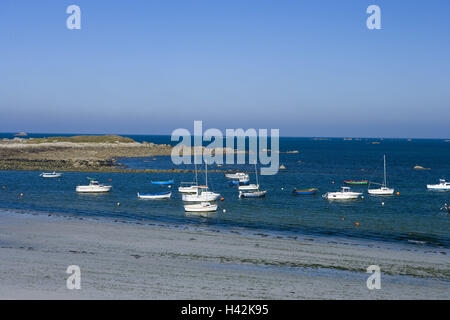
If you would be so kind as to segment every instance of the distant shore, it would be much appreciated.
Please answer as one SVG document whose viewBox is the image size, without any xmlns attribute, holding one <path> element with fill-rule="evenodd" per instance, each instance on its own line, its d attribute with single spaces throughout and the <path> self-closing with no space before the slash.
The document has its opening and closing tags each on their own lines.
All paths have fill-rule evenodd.
<svg viewBox="0 0 450 320">
<path fill-rule="evenodd" d="M 447 255 L 411 246 L 405 249 L 392 249 L 371 245 L 359 245 L 334 241 L 317 241 L 308 237 L 292 239 L 253 235 L 242 233 L 239 229 L 228 232 L 200 227 L 191 229 L 185 226 L 172 227 L 146 222 L 109 221 L 54 214 L 37 214 L 29 212 L 0 212 L 0 299 L 238 299 L 448 299 L 448 288 L 450 273 Z M 66 270 L 69 265 L 78 265 L 81 270 L 81 290 L 67 290 L 66 285 Z M 365 286 L 368 275 L 365 268 L 374 264 L 379 265 L 382 273 L 380 290 L 370 290 Z"/>
</svg>

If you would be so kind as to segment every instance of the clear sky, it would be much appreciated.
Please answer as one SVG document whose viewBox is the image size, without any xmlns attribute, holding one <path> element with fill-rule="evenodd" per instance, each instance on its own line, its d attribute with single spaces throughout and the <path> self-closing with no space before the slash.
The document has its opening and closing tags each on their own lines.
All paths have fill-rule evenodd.
<svg viewBox="0 0 450 320">
<path fill-rule="evenodd" d="M 203 120 L 204 128 L 279 128 L 281 136 L 338 136 L 450 138 L 450 0 L 391 1 L 333 0 L 329 1 L 205 0 L 156 1 L 44 0 L 0 0 L 0 132 L 32 132 L 169 134 L 177 127 L 192 129 L 193 120 Z M 66 9 L 71 3 L 81 7 L 81 30 L 67 30 L 66 25 Z M 381 30 L 368 30 L 366 26 L 366 9 L 371 3 L 381 7 Z"/>
</svg>

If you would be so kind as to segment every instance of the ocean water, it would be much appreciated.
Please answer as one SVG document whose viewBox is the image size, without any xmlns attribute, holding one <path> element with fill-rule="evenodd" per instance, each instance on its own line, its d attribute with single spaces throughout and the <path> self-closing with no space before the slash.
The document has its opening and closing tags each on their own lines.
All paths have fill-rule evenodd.
<svg viewBox="0 0 450 320">
<path fill-rule="evenodd" d="M 238 199 L 237 187 L 230 187 L 223 173 L 208 172 L 209 186 L 224 197 L 224 201 L 219 201 L 219 210 L 207 216 L 186 215 L 177 188 L 181 181 L 194 181 L 194 173 L 84 173 L 68 172 L 60 179 L 42 179 L 37 171 L 0 171 L 0 208 L 6 209 L 61 213 L 78 216 L 137 221 L 149 221 L 176 224 L 213 226 L 230 230 L 237 228 L 252 230 L 262 230 L 266 233 L 293 235 L 312 235 L 322 237 L 341 237 L 367 241 L 375 240 L 390 243 L 406 243 L 414 245 L 450 248 L 450 215 L 440 209 L 444 203 L 450 203 L 450 192 L 428 191 L 425 184 L 437 183 L 439 178 L 450 178 L 450 143 L 443 140 L 369 139 L 342 139 L 316 140 L 312 138 L 280 138 L 280 152 L 298 150 L 300 153 L 280 153 L 280 163 L 288 168 L 273 176 L 259 176 L 260 186 L 268 191 L 265 199 Z M 327 201 L 320 196 L 329 191 L 337 191 L 345 180 L 369 180 L 381 183 L 383 172 L 383 153 L 387 158 L 388 184 L 400 192 L 400 196 L 378 197 L 367 195 L 367 186 L 353 186 L 352 189 L 364 192 L 364 199 L 351 201 Z M 167 156 L 119 159 L 120 163 L 134 169 L 157 168 L 161 169 L 180 168 L 194 169 L 192 165 L 175 166 Z M 107 194 L 89 195 L 75 193 L 76 185 L 87 183 L 88 176 L 113 185 L 113 191 Z M 173 193 L 171 200 L 148 201 L 137 199 L 136 192 L 158 192 L 172 189 Z M 213 164 L 208 169 L 236 169 L 250 171 L 250 179 L 255 182 L 253 165 L 224 165 L 219 168 Z M 128 136 L 136 140 L 171 144 L 169 136 Z M 293 196 L 291 192 L 295 188 L 319 188 L 319 193 L 311 196 Z M 149 181 L 174 179 L 176 184 L 170 189 L 153 185 Z M 424 171 L 412 169 L 416 164 L 432 169 Z M 11 138 L 12 134 L 0 134 L 0 138 Z M 199 173 L 200 184 L 204 182 L 204 173 Z M 51 136 L 55 134 L 39 134 L 34 137 Z M 372 144 L 376 140 L 380 144 Z"/>
</svg>

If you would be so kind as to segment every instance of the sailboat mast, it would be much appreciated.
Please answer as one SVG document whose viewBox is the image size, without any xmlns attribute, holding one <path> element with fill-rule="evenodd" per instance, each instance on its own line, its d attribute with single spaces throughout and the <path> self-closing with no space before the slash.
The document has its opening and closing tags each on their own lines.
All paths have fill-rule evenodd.
<svg viewBox="0 0 450 320">
<path fill-rule="evenodd" d="M 386 157 L 384 154 L 384 187 L 387 187 L 386 170 Z"/>
<path fill-rule="evenodd" d="M 208 187 L 207 176 L 208 178 L 207 173 L 207 163 L 205 160 L 205 183 L 206 187 Z"/>
<path fill-rule="evenodd" d="M 197 187 L 198 185 L 198 180 L 197 167 L 194 159 L 195 174 L 195 179 Z"/>
<path fill-rule="evenodd" d="M 259 188 L 258 176 L 256 162 L 255 164 L 255 168 L 256 182 L 256 183 Z"/>
</svg>

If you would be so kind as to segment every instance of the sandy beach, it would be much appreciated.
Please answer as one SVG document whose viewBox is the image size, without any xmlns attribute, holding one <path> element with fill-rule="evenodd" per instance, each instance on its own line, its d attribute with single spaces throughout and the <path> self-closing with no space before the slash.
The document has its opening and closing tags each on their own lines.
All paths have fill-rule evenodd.
<svg viewBox="0 0 450 320">
<path fill-rule="evenodd" d="M 396 248 L 336 241 L 322 241 L 306 237 L 294 239 L 280 238 L 263 234 L 245 234 L 239 230 L 226 232 L 201 227 L 193 228 L 133 223 L 118 220 L 114 221 L 89 219 L 58 215 L 36 214 L 0 210 L 0 298 L 5 299 L 228 299 L 449 299 L 450 262 L 448 249 L 421 248 L 414 245 Z M 367 276 L 366 268 L 373 263 L 381 267 L 381 290 L 369 290 L 366 285 Z M 66 289 L 66 270 L 69 265 L 78 265 L 81 270 L 81 290 Z"/>
</svg>

